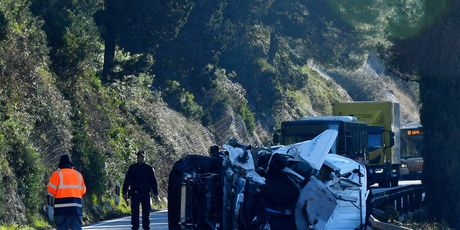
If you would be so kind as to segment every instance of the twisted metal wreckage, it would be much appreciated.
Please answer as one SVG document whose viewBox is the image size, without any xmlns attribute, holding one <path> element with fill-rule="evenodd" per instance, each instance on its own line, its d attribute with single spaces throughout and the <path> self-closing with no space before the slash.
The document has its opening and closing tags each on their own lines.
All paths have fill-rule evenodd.
<svg viewBox="0 0 460 230">
<path fill-rule="evenodd" d="M 229 141 L 220 152 L 216 146 L 210 148 L 210 156 L 190 155 L 176 162 L 169 176 L 168 202 L 169 230 L 181 229 L 284 229 L 355 229 L 364 228 L 366 217 L 366 201 L 369 193 L 367 189 L 366 170 L 362 164 L 348 158 L 334 154 L 328 154 L 337 136 L 337 130 L 326 130 L 314 139 L 285 146 L 252 147 L 239 144 L 235 141 Z"/>
</svg>

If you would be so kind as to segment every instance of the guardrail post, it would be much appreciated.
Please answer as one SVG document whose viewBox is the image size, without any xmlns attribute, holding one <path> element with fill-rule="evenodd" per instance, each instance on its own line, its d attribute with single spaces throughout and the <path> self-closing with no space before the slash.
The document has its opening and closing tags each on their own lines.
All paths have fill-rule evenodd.
<svg viewBox="0 0 460 230">
<path fill-rule="evenodd" d="M 415 201 L 415 209 L 417 209 L 421 208 L 422 200 L 422 192 L 420 191 L 418 192 L 416 192 L 415 195 L 416 196 Z"/>
<path fill-rule="evenodd" d="M 396 204 L 396 208 L 395 210 L 399 212 L 401 212 L 402 208 L 402 203 L 401 199 L 402 201 L 402 197 L 401 195 L 397 195 L 396 197 L 395 195 Z"/>
<path fill-rule="evenodd" d="M 382 210 L 388 210 L 390 209 L 402 213 L 406 213 L 414 211 L 422 207 L 422 197 L 424 190 L 422 186 L 412 186 L 407 188 L 400 188 L 378 194 L 372 200 L 372 207 Z"/>
<path fill-rule="evenodd" d="M 391 209 L 394 209 L 394 202 L 389 196 L 385 196 L 384 203 L 384 205 L 389 206 L 387 205 L 391 205 Z M 389 207 L 385 207 L 385 208 L 384 210 L 388 208 Z"/>
<path fill-rule="evenodd" d="M 405 214 L 406 213 L 409 211 L 409 200 L 410 194 L 404 194 L 402 198 L 403 198 L 403 205 L 402 210 Z"/>
<path fill-rule="evenodd" d="M 415 194 L 409 194 L 409 208 L 408 206 L 409 210 L 407 211 L 411 212 L 415 211 Z"/>
</svg>

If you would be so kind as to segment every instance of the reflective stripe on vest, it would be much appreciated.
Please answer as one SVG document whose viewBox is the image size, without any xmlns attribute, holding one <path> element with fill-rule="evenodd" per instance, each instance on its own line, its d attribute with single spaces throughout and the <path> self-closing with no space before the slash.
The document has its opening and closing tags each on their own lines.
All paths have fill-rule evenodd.
<svg viewBox="0 0 460 230">
<path fill-rule="evenodd" d="M 59 198 L 55 199 L 54 208 L 54 214 L 59 216 L 60 215 L 77 215 L 81 216 L 83 212 L 82 211 L 83 201 L 81 198 L 69 197 L 67 198 Z"/>
<path fill-rule="evenodd" d="M 56 171 L 50 185 L 48 188 L 55 191 L 54 213 L 56 216 L 63 215 L 82 215 L 82 204 L 83 202 L 82 197 L 86 190 L 86 189 L 82 175 L 77 171 L 73 169 L 69 168 L 63 168 Z M 54 189 L 55 186 L 58 189 Z"/>
<path fill-rule="evenodd" d="M 78 185 L 65 185 L 64 182 L 64 177 L 62 172 L 59 168 L 58 173 L 59 173 L 60 181 L 59 188 L 65 189 L 66 188 L 74 188 L 83 189 L 82 182 L 82 178 L 80 174 L 77 174 L 79 178 L 79 182 Z"/>
<path fill-rule="evenodd" d="M 49 183 L 48 182 L 48 186 L 52 187 L 53 189 L 57 189 L 57 186 L 53 185 L 55 184 Z"/>
<path fill-rule="evenodd" d="M 56 195 L 55 198 L 59 198 L 72 197 L 81 198 L 84 193 L 86 189 L 84 185 L 83 179 L 81 175 L 78 171 L 71 169 L 60 169 L 56 172 L 58 172 L 59 178 L 59 184 L 57 187 Z"/>
<path fill-rule="evenodd" d="M 73 203 L 66 203 L 62 204 L 55 204 L 54 207 L 56 208 L 71 207 L 80 207 L 81 209 L 82 205 L 83 204 Z"/>
</svg>

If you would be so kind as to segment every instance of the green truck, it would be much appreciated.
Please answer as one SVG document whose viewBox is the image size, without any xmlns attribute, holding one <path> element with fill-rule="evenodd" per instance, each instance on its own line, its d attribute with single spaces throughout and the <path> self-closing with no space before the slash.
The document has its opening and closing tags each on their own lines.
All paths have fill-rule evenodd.
<svg viewBox="0 0 460 230">
<path fill-rule="evenodd" d="M 312 139 L 328 129 L 332 129 L 338 132 L 337 138 L 330 150 L 330 154 L 338 154 L 358 161 L 363 162 L 367 154 L 368 147 L 367 142 L 367 125 L 363 123 L 358 122 L 356 118 L 349 116 L 320 116 L 316 117 L 307 117 L 292 121 L 285 121 L 281 123 L 281 127 L 276 131 L 273 140 L 274 144 L 288 145 Z"/>
<path fill-rule="evenodd" d="M 356 117 L 358 121 L 368 125 L 368 146 L 369 153 L 365 161 L 368 172 L 368 184 L 378 183 L 382 187 L 386 187 L 390 186 L 397 187 L 400 175 L 399 168 L 401 163 L 400 154 L 400 110 L 399 103 L 385 101 L 385 102 L 364 101 L 362 102 L 344 102 L 336 103 L 333 107 L 333 115 L 340 116 L 351 116 Z"/>
</svg>

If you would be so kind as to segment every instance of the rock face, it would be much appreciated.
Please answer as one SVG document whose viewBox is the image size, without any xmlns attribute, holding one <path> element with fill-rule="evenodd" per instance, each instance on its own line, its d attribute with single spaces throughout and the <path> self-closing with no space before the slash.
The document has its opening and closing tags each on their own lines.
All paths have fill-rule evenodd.
<svg viewBox="0 0 460 230">
<path fill-rule="evenodd" d="M 391 76 L 386 73 L 381 60 L 372 57 L 359 68 L 353 71 L 338 68 L 326 70 L 324 71 L 351 96 L 351 100 L 358 101 L 388 101 L 399 102 L 401 106 L 401 122 L 406 123 L 412 121 L 420 122 L 419 111 L 420 108 L 418 90 L 418 84 L 414 82 L 405 82 L 400 79 Z"/>
<path fill-rule="evenodd" d="M 222 145 L 226 143 L 231 139 L 236 139 L 244 143 L 260 143 L 260 139 L 257 134 L 253 134 L 249 133 L 241 116 L 234 111 L 230 107 L 226 107 L 224 111 L 211 125 L 212 130 L 215 135 L 216 141 L 217 144 Z"/>
<path fill-rule="evenodd" d="M 5 173 L 7 175 L 2 175 L 0 182 L 3 188 L 0 191 L 4 194 L 1 198 L 2 205 L 0 207 L 0 214 L 3 223 L 26 223 L 25 207 L 17 192 L 17 185 L 14 178 L 6 167 L 1 170 L 6 170 L 1 174 Z"/>
<path fill-rule="evenodd" d="M 165 103 L 158 101 L 149 106 L 142 106 L 138 108 L 138 114 L 145 122 L 145 128 L 153 130 L 156 134 L 155 139 L 162 145 L 165 147 L 169 147 L 168 152 L 173 155 L 179 156 L 184 154 L 193 152 L 198 153 L 207 153 L 209 146 L 215 143 L 214 137 L 208 129 L 198 122 L 188 119 L 179 113 L 169 108 Z"/>
</svg>

